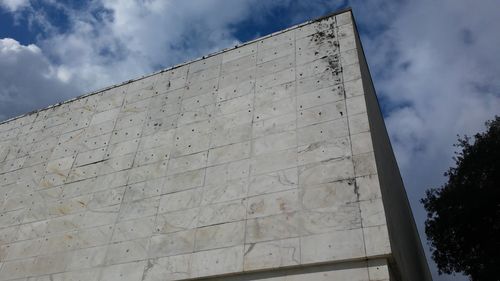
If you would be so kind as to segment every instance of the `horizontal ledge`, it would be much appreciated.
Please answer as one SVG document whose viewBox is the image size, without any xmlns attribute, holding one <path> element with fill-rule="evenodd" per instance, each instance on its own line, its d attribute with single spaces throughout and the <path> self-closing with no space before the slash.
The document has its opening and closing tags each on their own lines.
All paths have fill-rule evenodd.
<svg viewBox="0 0 500 281">
<path fill-rule="evenodd" d="M 262 269 L 235 272 L 223 274 L 183 279 L 176 279 L 179 280 L 184 280 L 188 281 L 193 280 L 220 280 L 222 277 L 228 280 L 249 281 L 279 277 L 297 274 L 332 271 L 339 270 L 359 268 L 368 266 L 368 261 L 384 259 L 387 260 L 387 264 L 392 259 L 392 255 L 388 254 L 384 255 L 376 255 L 357 258 L 311 263 L 296 265 Z"/>
</svg>

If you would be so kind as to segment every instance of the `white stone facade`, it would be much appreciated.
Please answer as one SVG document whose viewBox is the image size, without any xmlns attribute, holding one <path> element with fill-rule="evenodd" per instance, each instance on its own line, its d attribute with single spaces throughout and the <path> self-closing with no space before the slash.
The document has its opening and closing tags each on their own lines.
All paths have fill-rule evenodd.
<svg viewBox="0 0 500 281">
<path fill-rule="evenodd" d="M 0 280 L 160 281 L 219 276 L 225 280 L 389 280 L 389 266 L 392 253 L 373 148 L 352 18 L 349 11 L 313 22 L 141 79 L 3 123 L 0 127 Z"/>
</svg>

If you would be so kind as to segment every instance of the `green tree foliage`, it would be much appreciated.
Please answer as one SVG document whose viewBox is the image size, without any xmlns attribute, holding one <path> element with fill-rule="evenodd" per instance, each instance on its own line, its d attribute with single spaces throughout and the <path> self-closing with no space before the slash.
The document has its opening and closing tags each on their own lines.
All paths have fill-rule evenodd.
<svg viewBox="0 0 500 281">
<path fill-rule="evenodd" d="M 496 115 L 495 119 L 486 123 L 487 132 L 475 134 L 473 144 L 471 138 L 467 136 L 458 139 L 456 146 L 461 151 L 457 152 L 454 158 L 456 166 L 450 168 L 445 174 L 449 181 L 439 188 L 432 188 L 426 192 L 426 197 L 421 200 L 427 212 L 427 219 L 425 225 L 425 230 L 431 247 L 432 257 L 436 263 L 440 273 L 448 273 L 461 272 L 474 281 L 495 280 L 500 280 L 500 117 Z"/>
</svg>

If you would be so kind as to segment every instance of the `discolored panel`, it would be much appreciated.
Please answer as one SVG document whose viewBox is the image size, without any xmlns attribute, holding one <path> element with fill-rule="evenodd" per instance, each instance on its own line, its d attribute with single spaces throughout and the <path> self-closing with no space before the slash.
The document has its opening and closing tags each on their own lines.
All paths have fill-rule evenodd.
<svg viewBox="0 0 500 281">
<path fill-rule="evenodd" d="M 390 280 L 387 259 L 392 252 L 381 193 L 365 98 L 351 13 L 349 11 L 304 24 L 189 63 L 0 124 L 0 280 L 173 280 L 230 275 L 229 280 Z"/>
</svg>

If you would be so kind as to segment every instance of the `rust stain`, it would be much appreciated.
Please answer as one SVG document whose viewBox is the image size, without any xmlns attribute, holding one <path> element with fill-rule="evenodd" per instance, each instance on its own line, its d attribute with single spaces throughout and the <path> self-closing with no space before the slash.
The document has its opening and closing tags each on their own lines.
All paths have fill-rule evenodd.
<svg viewBox="0 0 500 281">
<path fill-rule="evenodd" d="M 252 214 L 254 213 L 261 212 L 264 208 L 264 202 L 262 201 L 254 203 L 253 202 L 250 206 L 250 209 Z"/>
<path fill-rule="evenodd" d="M 90 105 L 86 105 L 82 108 L 92 112 L 93 110 L 91 106 Z"/>
<path fill-rule="evenodd" d="M 42 187 L 48 188 L 52 187 L 52 184 L 48 181 L 44 179 L 44 180 L 41 181 L 40 184 Z"/>
<path fill-rule="evenodd" d="M 56 170 L 55 173 L 56 174 L 62 177 L 65 177 L 64 173 L 61 171 L 57 169 L 54 170 Z"/>
<path fill-rule="evenodd" d="M 59 208 L 58 206 L 57 211 L 60 213 L 64 215 L 68 214 L 70 211 L 70 209 L 68 207 L 64 206 L 60 207 Z"/>
<path fill-rule="evenodd" d="M 279 201 L 279 207 L 281 211 L 285 211 L 286 209 L 286 203 L 284 201 L 280 200 Z"/>
</svg>

